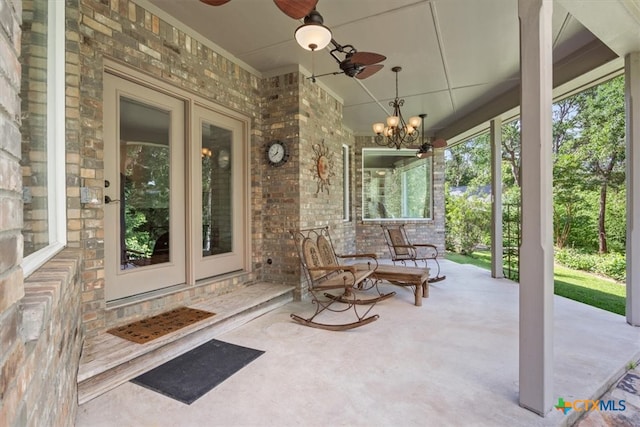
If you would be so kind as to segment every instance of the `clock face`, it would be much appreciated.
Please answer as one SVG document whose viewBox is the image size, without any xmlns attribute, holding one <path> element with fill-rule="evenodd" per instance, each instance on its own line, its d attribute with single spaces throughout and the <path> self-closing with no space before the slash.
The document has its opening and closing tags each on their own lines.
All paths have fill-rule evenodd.
<svg viewBox="0 0 640 427">
<path fill-rule="evenodd" d="M 267 158 L 270 164 L 274 166 L 280 166 L 286 162 L 288 158 L 288 153 L 285 145 L 282 142 L 276 141 L 269 144 L 266 151 L 267 153 Z"/>
<path fill-rule="evenodd" d="M 218 156 L 218 166 L 223 169 L 229 166 L 230 157 L 229 152 L 225 150 L 221 150 Z"/>
</svg>

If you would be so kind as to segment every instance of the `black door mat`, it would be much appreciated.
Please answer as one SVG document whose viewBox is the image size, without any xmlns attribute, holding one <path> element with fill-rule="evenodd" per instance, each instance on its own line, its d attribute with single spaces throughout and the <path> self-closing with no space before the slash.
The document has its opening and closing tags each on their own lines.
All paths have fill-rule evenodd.
<svg viewBox="0 0 640 427">
<path fill-rule="evenodd" d="M 187 404 L 191 404 L 196 400 L 264 353 L 264 351 L 239 346 L 214 339 L 154 369 L 131 380 L 132 382 Z"/>
</svg>

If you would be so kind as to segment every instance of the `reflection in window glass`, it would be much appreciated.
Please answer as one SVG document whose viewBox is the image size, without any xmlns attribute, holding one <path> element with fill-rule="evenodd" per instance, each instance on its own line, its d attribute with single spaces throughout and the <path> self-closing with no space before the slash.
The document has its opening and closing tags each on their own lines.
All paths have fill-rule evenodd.
<svg viewBox="0 0 640 427">
<path fill-rule="evenodd" d="M 169 139 L 170 141 L 170 112 L 127 98 L 123 96 L 120 100 L 120 201 L 120 231 L 121 269 L 141 267 L 170 261 L 170 222 L 171 172 Z"/>
<path fill-rule="evenodd" d="M 37 0 L 32 2 L 24 2 L 22 14 L 22 47 L 20 60 L 22 68 L 21 86 L 22 104 L 22 124 L 21 128 L 22 142 L 22 155 L 21 163 L 23 179 L 23 217 L 24 257 L 49 246 L 48 184 L 47 177 L 48 170 L 47 135 L 47 118 L 48 38 L 48 2 L 44 0 Z"/>
<path fill-rule="evenodd" d="M 363 219 L 428 219 L 432 217 L 432 157 L 420 159 L 415 156 L 415 150 L 375 149 L 363 149 Z"/>
<path fill-rule="evenodd" d="M 203 121 L 202 126 L 201 157 L 202 161 L 202 219 L 203 223 L 202 248 L 203 257 L 232 252 L 233 234 L 233 224 L 232 197 L 233 193 L 232 178 L 232 141 L 233 135 L 231 131 Z"/>
</svg>

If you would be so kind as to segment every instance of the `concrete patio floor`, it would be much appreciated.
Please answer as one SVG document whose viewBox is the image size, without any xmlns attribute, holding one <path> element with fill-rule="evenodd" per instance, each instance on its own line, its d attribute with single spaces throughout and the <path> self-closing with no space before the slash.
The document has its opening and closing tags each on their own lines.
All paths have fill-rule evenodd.
<svg viewBox="0 0 640 427">
<path fill-rule="evenodd" d="M 306 315 L 314 311 L 309 301 L 291 303 L 216 338 L 235 344 L 263 350 L 264 354 L 191 405 L 186 405 L 131 383 L 127 383 L 81 406 L 76 422 L 76 426 L 332 426 L 336 425 L 363 426 L 556 426 L 574 423 L 577 413 L 565 415 L 554 409 L 544 418 L 518 406 L 518 285 L 505 279 L 492 279 L 487 271 L 475 267 L 442 261 L 443 271 L 448 279 L 430 286 L 430 296 L 420 308 L 413 305 L 413 295 L 408 289 L 385 285 L 384 289 L 395 290 L 398 295 L 375 306 L 372 312 L 380 314 L 380 319 L 370 325 L 344 332 L 333 332 L 309 328 L 292 322 L 290 312 Z M 555 297 L 555 355 L 554 400 L 596 399 L 605 393 L 625 371 L 628 363 L 640 359 L 640 329 L 628 325 L 623 317 L 560 297 Z"/>
</svg>

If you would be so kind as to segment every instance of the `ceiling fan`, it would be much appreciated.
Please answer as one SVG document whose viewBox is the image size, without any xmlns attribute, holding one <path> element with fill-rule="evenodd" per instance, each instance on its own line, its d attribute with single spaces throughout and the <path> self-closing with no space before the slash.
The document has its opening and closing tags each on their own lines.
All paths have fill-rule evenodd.
<svg viewBox="0 0 640 427">
<path fill-rule="evenodd" d="M 293 19 L 301 19 L 308 15 L 315 7 L 318 1 L 319 0 L 274 0 L 274 2 L 281 11 Z M 231 0 L 199 0 L 207 5 L 216 6 L 220 6 L 225 4 Z"/>
<path fill-rule="evenodd" d="M 317 77 L 332 75 L 342 74 L 359 79 L 364 79 L 372 75 L 384 67 L 379 62 L 385 61 L 386 57 L 380 54 L 369 52 L 359 52 L 351 45 L 340 45 L 333 39 L 330 40 L 333 48 L 330 52 L 331 56 L 338 62 L 341 71 L 322 74 L 320 75 L 313 75 L 309 78 L 315 83 Z M 307 18 L 314 14 L 318 17 L 320 23 L 322 23 L 322 16 L 314 9 L 319 0 L 274 0 L 274 2 L 281 11 L 293 19 L 298 19 Z M 218 6 L 225 4 L 231 0 L 199 0 L 207 5 Z M 341 59 L 340 55 L 344 55 Z"/>
<path fill-rule="evenodd" d="M 328 75 L 333 75 L 344 74 L 350 77 L 354 77 L 361 80 L 369 77 L 383 68 L 383 65 L 378 63 L 386 60 L 385 56 L 377 53 L 369 52 L 359 52 L 351 45 L 341 45 L 331 38 L 331 43 L 334 47 L 330 52 L 331 56 L 335 59 L 342 71 L 334 72 L 311 76 L 311 80 L 315 82 L 315 78 Z M 344 54 L 343 59 L 338 55 Z"/>
</svg>

